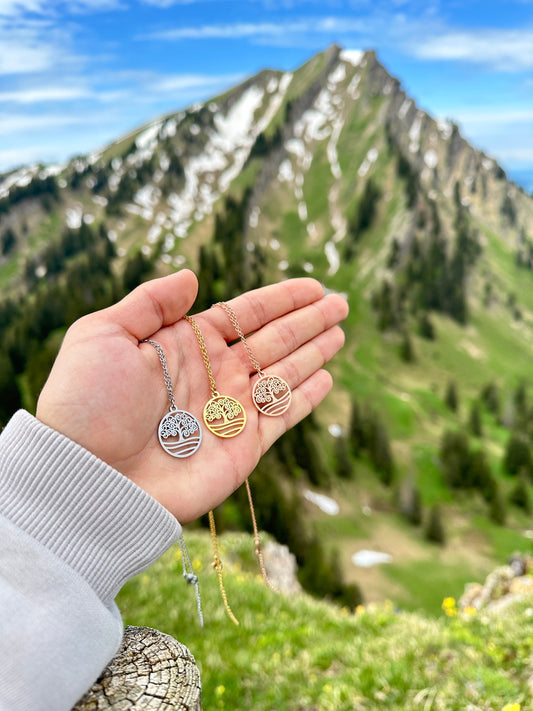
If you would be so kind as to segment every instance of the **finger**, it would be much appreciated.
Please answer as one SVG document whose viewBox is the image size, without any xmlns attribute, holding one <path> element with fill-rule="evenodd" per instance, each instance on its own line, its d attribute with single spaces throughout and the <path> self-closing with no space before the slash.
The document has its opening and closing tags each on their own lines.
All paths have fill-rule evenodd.
<svg viewBox="0 0 533 711">
<path fill-rule="evenodd" d="M 189 270 L 182 270 L 166 277 L 155 279 L 140 285 L 117 304 L 100 313 L 117 324 L 138 340 L 142 340 L 156 333 L 161 327 L 169 325 L 181 319 L 191 307 L 196 297 L 198 286 L 196 276 Z"/>
<path fill-rule="evenodd" d="M 333 383 L 332 376 L 325 370 L 318 370 L 313 375 L 303 382 L 293 391 L 290 409 L 279 417 L 260 417 L 259 426 L 261 435 L 262 453 L 266 452 L 279 437 L 307 416 L 320 404 L 330 391 Z"/>
<path fill-rule="evenodd" d="M 293 390 L 319 370 L 325 366 L 342 347 L 345 339 L 344 333 L 339 326 L 333 326 L 299 348 L 289 356 L 279 361 L 266 372 L 281 377 L 289 386 Z"/>
<path fill-rule="evenodd" d="M 346 318 L 348 310 L 347 301 L 339 295 L 331 294 L 308 306 L 286 315 L 268 324 L 247 339 L 247 343 L 263 368 L 270 366 L 297 350 L 301 346 Z M 253 371 L 247 354 L 242 344 L 235 344 L 234 349 L 242 349 L 239 354 L 242 361 Z"/>
<path fill-rule="evenodd" d="M 323 288 L 319 282 L 314 279 L 303 277 L 289 280 L 250 291 L 227 302 L 235 312 L 240 326 L 245 335 L 255 331 L 271 321 L 287 313 L 305 306 L 323 297 Z M 235 329 L 227 315 L 221 308 L 213 308 L 203 313 L 227 341 L 235 340 L 237 336 Z"/>
</svg>

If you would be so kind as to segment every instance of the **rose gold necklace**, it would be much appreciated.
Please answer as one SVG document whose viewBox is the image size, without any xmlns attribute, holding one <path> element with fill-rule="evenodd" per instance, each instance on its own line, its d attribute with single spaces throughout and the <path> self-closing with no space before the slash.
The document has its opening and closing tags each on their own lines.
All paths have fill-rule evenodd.
<svg viewBox="0 0 533 711">
<path fill-rule="evenodd" d="M 270 416 L 278 416 L 286 412 L 290 405 L 292 397 L 289 385 L 279 376 L 272 374 L 265 374 L 262 370 L 260 364 L 248 343 L 234 311 L 226 302 L 219 302 L 214 305 L 221 308 L 225 311 L 244 347 L 252 366 L 260 377 L 254 384 L 252 391 L 252 399 L 256 408 L 263 414 Z"/>
<path fill-rule="evenodd" d="M 274 375 L 267 375 L 263 372 L 255 355 L 247 342 L 234 310 L 225 302 L 219 302 L 214 305 L 223 309 L 229 318 L 246 351 L 252 365 L 260 377 L 253 386 L 252 399 L 257 409 L 264 414 L 274 416 L 283 414 L 288 408 L 292 398 L 290 389 L 287 383 L 279 377 Z M 264 563 L 249 480 L 247 478 L 245 482 L 248 497 L 254 535 L 255 552 L 258 560 L 262 576 L 269 588 L 275 592 L 278 592 L 268 577 Z"/>
</svg>

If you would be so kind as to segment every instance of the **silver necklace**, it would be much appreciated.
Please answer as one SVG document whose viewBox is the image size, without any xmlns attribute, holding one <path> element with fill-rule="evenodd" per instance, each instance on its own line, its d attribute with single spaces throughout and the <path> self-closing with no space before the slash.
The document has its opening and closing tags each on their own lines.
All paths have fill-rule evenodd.
<svg viewBox="0 0 533 711">
<path fill-rule="evenodd" d="M 154 347 L 159 357 L 163 371 L 165 384 L 167 389 L 170 405 L 169 412 L 163 416 L 158 427 L 158 439 L 165 452 L 174 457 L 183 458 L 190 456 L 198 450 L 202 440 L 202 430 L 196 417 L 186 410 L 180 410 L 176 405 L 173 392 L 171 379 L 169 374 L 163 349 L 155 340 L 145 339 L 141 343 L 149 343 Z"/>
</svg>

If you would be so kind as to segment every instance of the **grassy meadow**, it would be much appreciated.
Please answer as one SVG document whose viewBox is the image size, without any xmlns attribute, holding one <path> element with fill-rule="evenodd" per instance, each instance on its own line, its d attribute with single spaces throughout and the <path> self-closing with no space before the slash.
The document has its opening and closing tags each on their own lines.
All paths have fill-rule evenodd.
<svg viewBox="0 0 533 711">
<path fill-rule="evenodd" d="M 525 711 L 533 708 L 528 681 L 532 674 L 531 656 L 533 641 L 533 598 L 516 603 L 500 613 L 458 613 L 451 598 L 463 591 L 443 584 L 442 579 L 428 580 L 428 571 L 412 570 L 420 587 L 430 582 L 432 600 L 439 602 L 436 614 L 408 612 L 389 601 L 360 607 L 353 613 L 302 594 L 289 597 L 269 591 L 260 577 L 253 557 L 253 539 L 245 534 L 224 534 L 220 538 L 228 600 L 241 625 L 237 627 L 227 618 L 220 598 L 215 571 L 211 565 L 211 544 L 208 532 L 186 531 L 187 546 L 200 581 L 205 627 L 199 627 L 193 590 L 183 581 L 180 550 L 175 546 L 150 569 L 128 583 L 117 600 L 126 624 L 150 626 L 172 635 L 190 648 L 200 669 L 203 683 L 202 701 L 204 709 L 271 711 L 364 711 L 390 709 L 397 711 Z"/>
</svg>

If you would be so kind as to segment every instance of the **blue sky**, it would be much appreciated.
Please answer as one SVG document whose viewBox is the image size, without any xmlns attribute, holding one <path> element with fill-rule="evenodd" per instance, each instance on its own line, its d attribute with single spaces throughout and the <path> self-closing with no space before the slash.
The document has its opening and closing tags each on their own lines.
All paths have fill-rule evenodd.
<svg viewBox="0 0 533 711">
<path fill-rule="evenodd" d="M 378 57 L 424 110 L 436 117 L 455 119 L 470 142 L 497 158 L 511 176 L 533 191 L 533 0 L 453 0 L 449 1 L 353 0 L 0 0 L 0 171 L 33 161 L 58 162 L 96 149 L 154 117 L 205 100 L 265 67 L 292 70 L 335 41 L 348 49 L 376 49 Z"/>
</svg>

